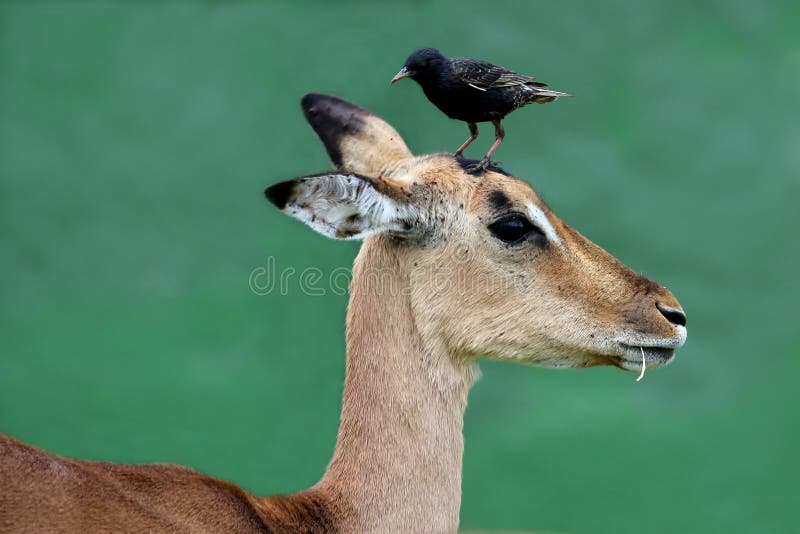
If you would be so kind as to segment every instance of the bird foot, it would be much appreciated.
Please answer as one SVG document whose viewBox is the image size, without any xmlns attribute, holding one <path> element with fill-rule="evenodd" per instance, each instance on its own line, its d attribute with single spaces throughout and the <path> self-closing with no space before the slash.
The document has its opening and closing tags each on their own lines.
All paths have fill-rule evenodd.
<svg viewBox="0 0 800 534">
<path fill-rule="evenodd" d="M 464 168 L 465 172 L 469 174 L 477 175 L 485 173 L 489 166 L 499 166 L 500 162 L 495 161 L 491 161 L 489 157 L 484 157 L 479 161 L 473 164 L 469 165 Z"/>
</svg>

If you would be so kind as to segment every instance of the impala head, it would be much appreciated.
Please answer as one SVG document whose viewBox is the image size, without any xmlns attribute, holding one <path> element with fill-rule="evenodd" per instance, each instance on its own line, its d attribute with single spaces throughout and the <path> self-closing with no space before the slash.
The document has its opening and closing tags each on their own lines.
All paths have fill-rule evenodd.
<svg viewBox="0 0 800 534">
<path fill-rule="evenodd" d="M 634 272 L 560 220 L 527 183 L 496 170 L 477 177 L 467 174 L 451 153 L 413 156 L 398 133 L 384 121 L 364 110 L 335 97 L 311 94 L 301 101 L 307 118 L 322 140 L 338 170 L 279 183 L 265 190 L 268 198 L 282 210 L 327 236 L 340 239 L 366 239 L 364 246 L 390 248 L 408 282 L 411 308 L 420 329 L 443 340 L 452 354 L 467 357 L 480 355 L 550 367 L 581 367 L 611 364 L 627 370 L 640 370 L 643 354 L 649 368 L 667 364 L 686 339 L 685 317 L 677 300 L 667 289 Z"/>
</svg>

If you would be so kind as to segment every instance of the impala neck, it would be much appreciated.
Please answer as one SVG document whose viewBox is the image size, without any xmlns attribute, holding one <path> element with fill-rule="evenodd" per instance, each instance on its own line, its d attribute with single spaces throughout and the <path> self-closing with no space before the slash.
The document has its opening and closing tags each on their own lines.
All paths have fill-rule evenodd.
<svg viewBox="0 0 800 534">
<path fill-rule="evenodd" d="M 349 530 L 369 531 L 444 532 L 457 530 L 460 504 L 463 444 L 462 429 L 468 391 L 476 375 L 476 366 L 453 357 L 438 339 L 424 339 L 414 322 L 409 283 L 409 266 L 402 245 L 382 236 L 366 241 L 355 263 L 347 321 L 347 362 L 341 421 L 334 456 L 318 488 L 331 488 L 348 501 L 353 511 Z"/>
</svg>

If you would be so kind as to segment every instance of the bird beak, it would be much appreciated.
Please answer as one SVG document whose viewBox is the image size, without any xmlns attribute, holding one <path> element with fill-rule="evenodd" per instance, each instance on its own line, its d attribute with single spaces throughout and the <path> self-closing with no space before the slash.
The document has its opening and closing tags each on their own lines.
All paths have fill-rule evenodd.
<svg viewBox="0 0 800 534">
<path fill-rule="evenodd" d="M 404 66 L 392 79 L 390 83 L 393 84 L 402 79 L 408 77 L 412 74 L 412 72 L 408 70 L 408 68 Z"/>
</svg>

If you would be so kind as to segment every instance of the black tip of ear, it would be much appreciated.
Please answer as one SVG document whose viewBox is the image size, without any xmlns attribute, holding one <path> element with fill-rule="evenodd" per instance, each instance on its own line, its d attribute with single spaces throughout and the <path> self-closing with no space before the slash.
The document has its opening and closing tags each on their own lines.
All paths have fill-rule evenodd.
<svg viewBox="0 0 800 534">
<path fill-rule="evenodd" d="M 271 186 L 265 189 L 264 193 L 267 199 L 280 209 L 283 210 L 291 197 L 294 195 L 295 184 L 295 180 L 289 180 Z"/>
<path fill-rule="evenodd" d="M 333 163 L 340 168 L 342 164 L 342 156 L 340 148 L 340 140 L 347 135 L 352 135 L 360 131 L 364 125 L 364 117 L 369 115 L 369 112 L 362 108 L 335 96 L 317 93 L 308 93 L 301 100 L 301 106 L 307 120 L 322 141 Z"/>
<path fill-rule="evenodd" d="M 303 110 L 310 122 L 310 116 L 316 115 L 317 112 L 322 111 L 330 114 L 337 115 L 339 119 L 345 119 L 347 114 L 353 113 L 359 115 L 370 114 L 367 110 L 336 96 L 319 93 L 308 93 L 301 98 L 301 105 Z"/>
</svg>

